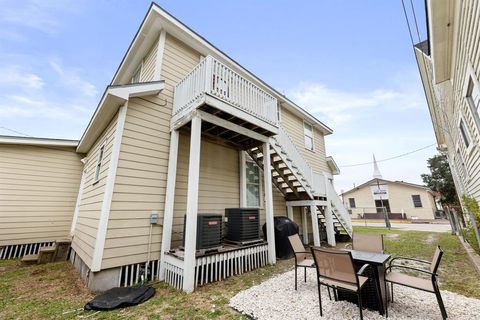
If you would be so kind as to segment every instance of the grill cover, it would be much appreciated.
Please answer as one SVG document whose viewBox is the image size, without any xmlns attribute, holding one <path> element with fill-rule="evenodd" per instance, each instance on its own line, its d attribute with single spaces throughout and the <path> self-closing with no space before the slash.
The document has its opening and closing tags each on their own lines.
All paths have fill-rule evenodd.
<svg viewBox="0 0 480 320">
<path fill-rule="evenodd" d="M 280 259 L 287 259 L 293 256 L 293 252 L 289 243 L 288 236 L 299 233 L 299 226 L 295 222 L 284 216 L 274 216 L 274 223 L 276 257 Z M 267 238 L 266 228 L 266 224 L 263 224 L 262 230 L 264 234 L 267 241 L 271 241 Z"/>
<path fill-rule="evenodd" d="M 114 288 L 107 291 L 97 296 L 92 300 L 85 305 L 84 308 L 86 310 L 110 310 L 118 308 L 122 308 L 140 304 L 148 300 L 155 295 L 155 289 L 150 286 L 142 285 L 135 287 L 124 287 Z"/>
</svg>

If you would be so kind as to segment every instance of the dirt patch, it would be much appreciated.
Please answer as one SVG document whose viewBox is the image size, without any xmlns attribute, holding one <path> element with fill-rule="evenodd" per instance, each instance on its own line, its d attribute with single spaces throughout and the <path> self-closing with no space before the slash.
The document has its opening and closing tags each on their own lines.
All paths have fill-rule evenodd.
<svg viewBox="0 0 480 320">
<path fill-rule="evenodd" d="M 20 279 L 13 284 L 13 291 L 19 300 L 25 300 L 60 299 L 67 301 L 77 301 L 80 297 L 86 302 L 93 297 L 93 296 L 83 284 L 71 265 L 66 262 L 49 264 L 38 266 L 32 266 L 34 269 L 28 272 L 26 277 Z"/>
</svg>

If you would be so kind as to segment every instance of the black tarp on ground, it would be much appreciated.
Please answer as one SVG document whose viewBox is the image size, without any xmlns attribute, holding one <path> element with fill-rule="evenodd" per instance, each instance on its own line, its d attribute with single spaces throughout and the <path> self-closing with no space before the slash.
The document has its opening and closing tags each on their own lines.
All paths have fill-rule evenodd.
<svg viewBox="0 0 480 320">
<path fill-rule="evenodd" d="M 107 291 L 97 296 L 92 300 L 85 305 L 84 308 L 86 310 L 109 310 L 131 306 L 140 304 L 148 300 L 155 295 L 155 289 L 150 286 L 143 285 L 136 287 L 126 287 L 114 288 Z"/>
<path fill-rule="evenodd" d="M 280 259 L 285 259 L 289 258 L 293 256 L 293 252 L 289 243 L 288 236 L 299 233 L 299 226 L 294 222 L 287 217 L 281 216 L 274 216 L 275 243 L 276 251 L 276 257 Z M 262 230 L 266 239 L 266 224 L 263 224 Z"/>
</svg>

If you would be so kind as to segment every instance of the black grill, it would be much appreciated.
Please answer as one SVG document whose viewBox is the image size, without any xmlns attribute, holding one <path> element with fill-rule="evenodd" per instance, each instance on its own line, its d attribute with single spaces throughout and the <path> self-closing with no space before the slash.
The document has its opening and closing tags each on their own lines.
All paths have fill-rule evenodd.
<svg viewBox="0 0 480 320">
<path fill-rule="evenodd" d="M 260 231 L 259 210 L 255 208 L 225 208 L 225 214 L 228 219 L 228 224 L 227 239 L 231 241 L 238 242 L 242 242 L 247 241 L 256 240 L 260 239 Z"/>
</svg>

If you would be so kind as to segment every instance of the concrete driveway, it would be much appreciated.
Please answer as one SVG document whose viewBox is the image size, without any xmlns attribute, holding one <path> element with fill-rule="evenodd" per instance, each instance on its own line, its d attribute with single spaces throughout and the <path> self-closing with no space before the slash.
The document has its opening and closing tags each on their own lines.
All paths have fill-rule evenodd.
<svg viewBox="0 0 480 320">
<path fill-rule="evenodd" d="M 451 227 L 449 223 L 437 223 L 433 224 L 423 223 L 392 223 L 391 226 L 393 228 L 399 229 L 407 231 L 414 231 L 437 232 L 451 232 Z M 366 225 L 369 227 L 385 227 L 385 223 L 375 222 L 369 222 L 367 219 Z M 352 226 L 365 226 L 365 222 L 352 222 Z"/>
</svg>

